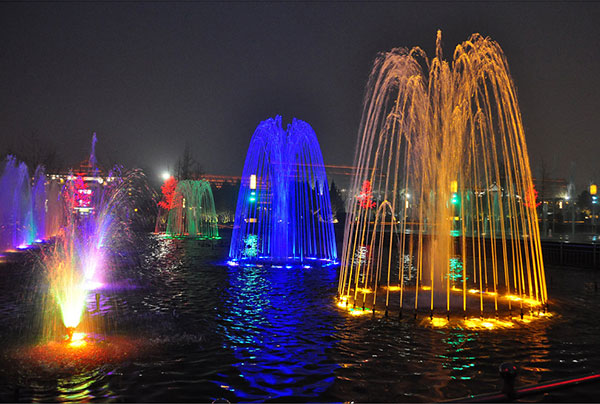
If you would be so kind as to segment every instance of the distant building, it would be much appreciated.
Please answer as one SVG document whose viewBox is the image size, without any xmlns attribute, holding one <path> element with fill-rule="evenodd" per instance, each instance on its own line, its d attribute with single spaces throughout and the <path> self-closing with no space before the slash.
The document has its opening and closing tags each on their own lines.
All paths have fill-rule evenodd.
<svg viewBox="0 0 600 404">
<path fill-rule="evenodd" d="M 201 176 L 205 179 L 211 183 L 214 188 L 219 189 L 225 184 L 236 186 L 240 184 L 241 180 L 241 176 L 231 176 L 212 174 L 208 174 Z"/>
<path fill-rule="evenodd" d="M 88 158 L 80 163 L 78 167 L 72 169 L 67 172 L 55 173 L 48 173 L 46 178 L 50 181 L 54 181 L 60 184 L 64 184 L 69 181 L 73 181 L 73 191 L 72 195 L 65 195 L 72 205 L 74 211 L 79 214 L 84 215 L 91 214 L 94 210 L 94 197 L 95 193 L 103 188 L 107 184 L 115 180 L 115 176 L 107 176 L 102 168 L 92 166 Z"/>
</svg>

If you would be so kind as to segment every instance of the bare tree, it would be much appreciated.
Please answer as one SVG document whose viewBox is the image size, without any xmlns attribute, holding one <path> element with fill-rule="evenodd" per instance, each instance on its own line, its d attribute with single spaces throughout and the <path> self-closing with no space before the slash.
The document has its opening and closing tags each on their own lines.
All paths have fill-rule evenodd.
<svg viewBox="0 0 600 404">
<path fill-rule="evenodd" d="M 178 160 L 176 164 L 176 176 L 178 180 L 199 179 L 203 176 L 204 172 L 200 164 L 194 159 L 190 150 L 189 143 L 186 143 L 183 154 Z"/>
</svg>

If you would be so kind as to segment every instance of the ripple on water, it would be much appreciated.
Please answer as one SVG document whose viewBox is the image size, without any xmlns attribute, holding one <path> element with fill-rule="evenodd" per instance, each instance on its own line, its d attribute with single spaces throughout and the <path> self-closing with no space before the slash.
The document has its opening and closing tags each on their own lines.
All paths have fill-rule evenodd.
<svg viewBox="0 0 600 404">
<path fill-rule="evenodd" d="M 140 247 L 140 267 L 123 267 L 109 275 L 108 286 L 99 291 L 102 310 L 92 316 L 103 325 L 100 335 L 122 349 L 97 355 L 94 360 L 51 358 L 52 349 L 43 349 L 34 342 L 37 297 L 27 294 L 44 288 L 31 286 L 36 274 L 27 266 L 6 270 L 0 290 L 0 361 L 0 401 L 211 401 L 220 397 L 233 401 L 434 401 L 493 391 L 499 389 L 498 364 L 509 360 L 520 366 L 520 384 L 576 375 L 600 368 L 599 323 L 591 313 L 600 307 L 600 297 L 590 285 L 597 274 L 548 268 L 547 276 L 554 279 L 549 291 L 553 319 L 510 328 L 490 331 L 424 327 L 412 318 L 352 317 L 334 305 L 337 277 L 335 269 L 288 270 L 261 268 L 230 268 L 213 263 L 214 250 L 191 242 L 148 237 Z M 552 393 L 546 400 L 571 401 L 570 391 Z M 578 397 L 593 398 L 589 390 L 581 390 Z M 95 307 L 95 299 L 90 298 L 87 306 Z M 24 290 L 13 287 L 24 283 Z M 36 351 L 38 356 L 25 355 Z"/>
</svg>

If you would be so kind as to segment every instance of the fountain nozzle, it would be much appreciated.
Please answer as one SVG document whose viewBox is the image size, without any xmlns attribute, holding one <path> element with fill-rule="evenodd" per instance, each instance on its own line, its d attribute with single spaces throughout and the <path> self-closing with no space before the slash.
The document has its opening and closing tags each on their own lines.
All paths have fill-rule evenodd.
<svg viewBox="0 0 600 404">
<path fill-rule="evenodd" d="M 67 341 L 71 341 L 75 330 L 75 327 L 67 327 L 67 335 L 68 337 Z"/>
</svg>

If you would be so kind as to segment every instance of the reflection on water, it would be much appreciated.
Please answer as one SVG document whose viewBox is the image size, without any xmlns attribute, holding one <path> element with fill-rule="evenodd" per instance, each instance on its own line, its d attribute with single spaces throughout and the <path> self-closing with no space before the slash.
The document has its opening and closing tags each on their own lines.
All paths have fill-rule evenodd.
<svg viewBox="0 0 600 404">
<path fill-rule="evenodd" d="M 548 269 L 547 274 L 553 319 L 493 331 L 424 326 L 411 316 L 382 318 L 382 314 L 353 317 L 335 305 L 336 269 L 231 268 L 213 263 L 226 255 L 226 242 L 220 247 L 183 240 L 171 240 L 149 237 L 140 247 L 139 266 L 118 269 L 99 292 L 100 308 L 97 312 L 95 294 L 88 299 L 89 323 L 99 325 L 107 338 L 134 340 L 145 348 L 124 357 L 60 371 L 55 366 L 41 366 L 28 359 L 14 360 L 16 352 L 36 346 L 36 305 L 44 286 L 36 283 L 31 264 L 11 265 L 0 263 L 4 281 L 0 285 L 0 401 L 210 401 L 221 398 L 236 401 L 435 401 L 494 391 L 500 387 L 498 364 L 510 360 L 520 367 L 519 383 L 523 384 L 578 375 L 600 369 L 600 325 L 595 315 L 600 305 L 600 294 L 595 286 L 600 276 L 590 271 Z M 559 391 L 534 400 L 572 401 L 573 391 Z M 595 401 L 593 386 L 576 390 L 578 399 Z"/>
<path fill-rule="evenodd" d="M 227 339 L 224 344 L 224 348 L 232 350 L 238 362 L 237 369 L 247 385 L 247 391 L 239 391 L 237 397 L 243 400 L 260 400 L 265 398 L 274 399 L 282 397 L 316 397 L 334 381 L 333 373 L 338 365 L 329 361 L 326 352 L 333 345 L 330 337 L 334 330 L 332 322 L 336 320 L 334 310 L 325 292 L 332 292 L 323 289 L 323 285 L 332 285 L 335 281 L 336 273 L 330 269 L 291 269 L 287 270 L 253 267 L 234 267 L 229 270 L 230 282 L 227 301 L 223 315 L 222 332 Z"/>
</svg>

